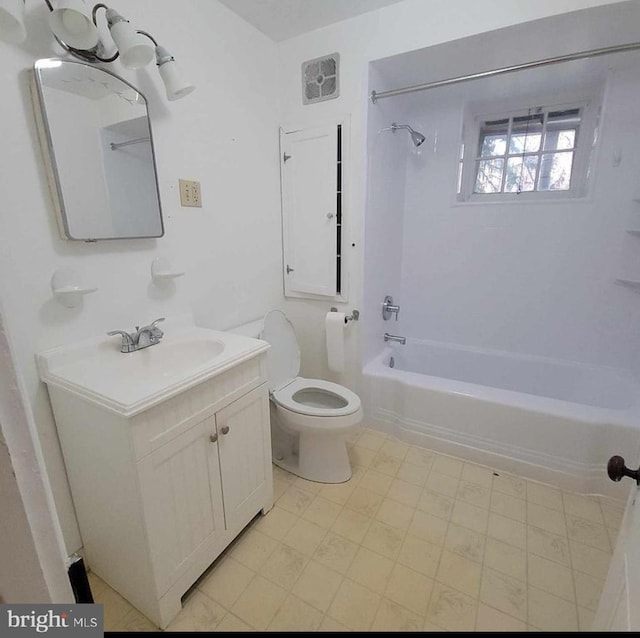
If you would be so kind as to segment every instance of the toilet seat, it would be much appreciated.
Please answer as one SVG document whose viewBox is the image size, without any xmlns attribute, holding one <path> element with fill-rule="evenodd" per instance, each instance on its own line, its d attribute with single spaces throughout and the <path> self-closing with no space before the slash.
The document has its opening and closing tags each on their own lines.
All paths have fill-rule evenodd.
<svg viewBox="0 0 640 638">
<path fill-rule="evenodd" d="M 268 385 L 274 402 L 280 407 L 302 415 L 314 417 L 340 417 L 355 414 L 361 407 L 360 398 L 350 390 L 338 384 L 318 379 L 306 379 L 298 376 L 300 369 L 300 352 L 294 328 L 285 315 L 280 310 L 272 310 L 265 315 L 260 337 L 272 345 L 267 354 L 267 373 Z"/>
<path fill-rule="evenodd" d="M 279 406 L 297 413 L 310 416 L 327 417 L 339 417 L 352 414 L 360 409 L 361 405 L 360 398 L 354 393 L 343 386 L 327 381 L 316 379 L 308 379 L 297 377 L 285 386 L 272 392 L 272 398 Z M 307 393 L 313 395 L 315 390 L 321 396 L 325 394 L 327 403 L 332 403 L 337 407 L 329 407 L 313 405 L 314 401 L 300 401 L 301 397 L 296 395 Z"/>
</svg>

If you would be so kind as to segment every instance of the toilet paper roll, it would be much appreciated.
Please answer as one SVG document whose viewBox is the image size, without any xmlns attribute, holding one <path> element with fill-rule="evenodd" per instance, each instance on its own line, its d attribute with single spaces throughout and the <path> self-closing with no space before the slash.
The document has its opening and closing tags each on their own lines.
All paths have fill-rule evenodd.
<svg viewBox="0 0 640 638">
<path fill-rule="evenodd" d="M 326 343 L 329 369 L 334 372 L 342 372 L 344 369 L 344 332 L 346 321 L 345 313 L 337 312 L 328 312 L 325 317 Z"/>
</svg>

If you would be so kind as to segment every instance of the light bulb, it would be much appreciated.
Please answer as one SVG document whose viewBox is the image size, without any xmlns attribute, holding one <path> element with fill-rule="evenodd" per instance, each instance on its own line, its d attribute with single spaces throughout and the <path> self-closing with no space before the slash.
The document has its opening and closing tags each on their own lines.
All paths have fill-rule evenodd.
<svg viewBox="0 0 640 638">
<path fill-rule="evenodd" d="M 69 32 L 75 35 L 81 34 L 85 28 L 86 22 L 84 17 L 75 11 L 63 10 L 62 13 L 61 19 L 64 26 Z"/>
<path fill-rule="evenodd" d="M 49 25 L 55 36 L 67 46 L 81 50 L 90 50 L 97 46 L 99 39 L 98 30 L 86 13 L 87 9 L 84 0 L 61 0 L 56 3 L 56 7 L 49 17 Z"/>
</svg>

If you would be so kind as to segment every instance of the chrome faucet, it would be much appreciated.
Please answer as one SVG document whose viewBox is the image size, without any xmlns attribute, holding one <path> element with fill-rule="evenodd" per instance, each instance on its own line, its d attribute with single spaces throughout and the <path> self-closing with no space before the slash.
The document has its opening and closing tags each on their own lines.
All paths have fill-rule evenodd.
<svg viewBox="0 0 640 638">
<path fill-rule="evenodd" d="M 391 341 L 401 343 L 399 344 L 405 345 L 406 343 L 406 337 L 399 336 L 388 334 L 390 333 L 385 333 L 384 336 L 384 341 L 387 342 Z"/>
<path fill-rule="evenodd" d="M 121 335 L 122 338 L 121 347 L 121 353 L 130 353 L 159 343 L 164 334 L 162 330 L 157 327 L 158 323 L 166 319 L 160 317 L 149 325 L 141 327 L 136 326 L 134 333 L 130 333 L 120 330 L 111 331 L 107 333 L 108 336 Z"/>
<path fill-rule="evenodd" d="M 137 349 L 141 349 L 156 344 L 160 341 L 164 334 L 157 326 L 158 323 L 165 320 L 164 318 L 159 318 L 147 326 L 140 328 L 136 326 L 136 333 L 134 336 L 134 341 L 137 345 Z"/>
<path fill-rule="evenodd" d="M 391 296 L 387 295 L 384 299 L 382 306 L 382 316 L 385 321 L 390 320 L 391 314 L 395 314 L 395 320 L 398 321 L 398 314 L 400 309 L 400 305 L 393 305 L 393 299 Z"/>
</svg>

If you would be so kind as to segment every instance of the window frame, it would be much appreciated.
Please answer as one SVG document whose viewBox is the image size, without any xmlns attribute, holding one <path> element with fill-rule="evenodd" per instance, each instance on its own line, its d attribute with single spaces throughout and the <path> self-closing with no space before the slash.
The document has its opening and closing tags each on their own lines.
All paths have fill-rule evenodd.
<svg viewBox="0 0 640 638">
<path fill-rule="evenodd" d="M 491 203 L 540 202 L 545 201 L 583 198 L 588 195 L 593 154 L 596 143 L 600 100 L 592 93 L 589 97 L 577 97 L 573 99 L 561 100 L 541 96 L 509 105 L 504 102 L 486 105 L 482 108 L 468 106 L 465 111 L 460 152 L 457 163 L 456 188 L 456 203 Z M 570 188 L 566 190 L 537 190 L 517 192 L 480 193 L 474 192 L 476 177 L 476 162 L 479 156 L 479 147 L 483 125 L 487 122 L 531 115 L 538 110 L 545 113 L 575 109 L 580 109 L 581 118 L 574 146 Z M 552 154 L 559 151 L 549 150 Z M 543 155 L 542 151 L 536 154 Z"/>
</svg>

